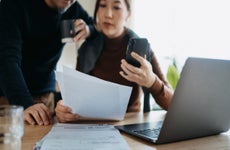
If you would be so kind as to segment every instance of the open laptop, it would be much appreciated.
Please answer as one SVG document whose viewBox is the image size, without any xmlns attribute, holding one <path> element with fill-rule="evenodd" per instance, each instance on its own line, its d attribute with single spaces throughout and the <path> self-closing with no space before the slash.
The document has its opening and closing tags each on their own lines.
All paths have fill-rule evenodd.
<svg viewBox="0 0 230 150">
<path fill-rule="evenodd" d="M 229 89 L 230 81 L 230 60 L 224 60 L 201 58 L 188 58 L 186 61 L 181 73 L 181 76 L 175 91 L 173 98 L 166 115 L 164 121 L 158 122 L 153 122 L 116 126 L 116 128 L 120 130 L 152 142 L 158 144 L 166 143 L 201 137 L 218 134 L 224 132 L 228 130 L 230 126 L 230 87 Z"/>
</svg>

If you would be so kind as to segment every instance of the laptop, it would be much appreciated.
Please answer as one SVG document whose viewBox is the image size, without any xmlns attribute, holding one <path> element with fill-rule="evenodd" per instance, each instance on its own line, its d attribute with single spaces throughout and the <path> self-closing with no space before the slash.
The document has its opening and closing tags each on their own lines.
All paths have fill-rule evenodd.
<svg viewBox="0 0 230 150">
<path fill-rule="evenodd" d="M 186 61 L 181 73 L 181 75 L 174 93 L 172 100 L 166 115 L 164 121 L 132 124 L 115 126 L 119 130 L 144 139 L 157 144 L 167 143 L 207 136 L 214 135 L 227 131 L 230 126 L 230 87 L 229 89 L 230 81 L 230 60 L 225 60 L 202 58 L 189 57 Z"/>
</svg>

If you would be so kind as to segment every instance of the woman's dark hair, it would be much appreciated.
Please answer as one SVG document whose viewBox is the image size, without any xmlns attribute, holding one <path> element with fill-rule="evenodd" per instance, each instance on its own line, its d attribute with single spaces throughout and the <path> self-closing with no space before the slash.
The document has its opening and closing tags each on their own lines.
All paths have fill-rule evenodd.
<svg viewBox="0 0 230 150">
<path fill-rule="evenodd" d="M 94 16 L 94 24 L 96 24 L 96 19 L 97 13 L 99 8 L 100 0 L 97 0 L 95 5 Z M 128 10 L 129 12 L 131 9 L 130 4 L 130 0 L 124 0 Z"/>
</svg>

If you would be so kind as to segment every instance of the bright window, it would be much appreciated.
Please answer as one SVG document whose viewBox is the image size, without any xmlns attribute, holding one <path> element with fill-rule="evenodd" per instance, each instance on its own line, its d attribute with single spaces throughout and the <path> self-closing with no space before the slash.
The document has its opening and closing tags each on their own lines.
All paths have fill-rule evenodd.
<svg viewBox="0 0 230 150">
<path fill-rule="evenodd" d="M 176 58 L 179 71 L 181 70 L 187 57 L 191 56 L 198 57 L 203 57 L 225 59 L 230 59 L 230 4 L 229 0 L 134 0 L 133 12 L 133 20 L 131 26 L 137 34 L 143 37 L 147 37 L 155 54 L 156 54 L 163 71 L 166 74 L 168 66 L 171 62 L 167 57 L 172 58 Z M 154 110 L 160 108 L 152 99 L 151 102 Z"/>
<path fill-rule="evenodd" d="M 174 57 L 178 60 L 178 65 L 182 67 L 186 58 L 190 56 L 215 58 L 230 59 L 230 5 L 229 0 L 134 0 L 133 17 L 133 22 L 132 27 L 140 36 L 147 37 L 151 44 L 152 49 L 156 54 L 164 71 L 166 71 L 169 62 L 165 57 Z"/>
</svg>

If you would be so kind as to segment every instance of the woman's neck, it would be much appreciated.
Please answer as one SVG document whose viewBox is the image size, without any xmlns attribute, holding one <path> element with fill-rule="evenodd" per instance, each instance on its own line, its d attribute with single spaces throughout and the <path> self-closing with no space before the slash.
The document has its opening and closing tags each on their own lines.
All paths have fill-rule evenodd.
<svg viewBox="0 0 230 150">
<path fill-rule="evenodd" d="M 114 34 L 110 35 L 112 34 L 108 35 L 107 33 L 107 36 L 104 32 L 104 35 L 107 37 L 105 38 L 111 39 L 115 39 L 121 37 L 123 35 L 125 35 L 123 34 L 127 32 L 127 28 L 125 27 L 120 31 L 116 32 L 116 34 Z"/>
<path fill-rule="evenodd" d="M 111 49 L 116 49 L 120 47 L 120 46 L 125 44 L 126 43 L 125 36 L 126 38 L 126 34 L 128 30 L 126 28 L 121 35 L 120 33 L 120 35 L 113 38 L 108 38 L 110 37 L 105 36 L 105 47 L 109 49 L 113 48 Z"/>
</svg>

